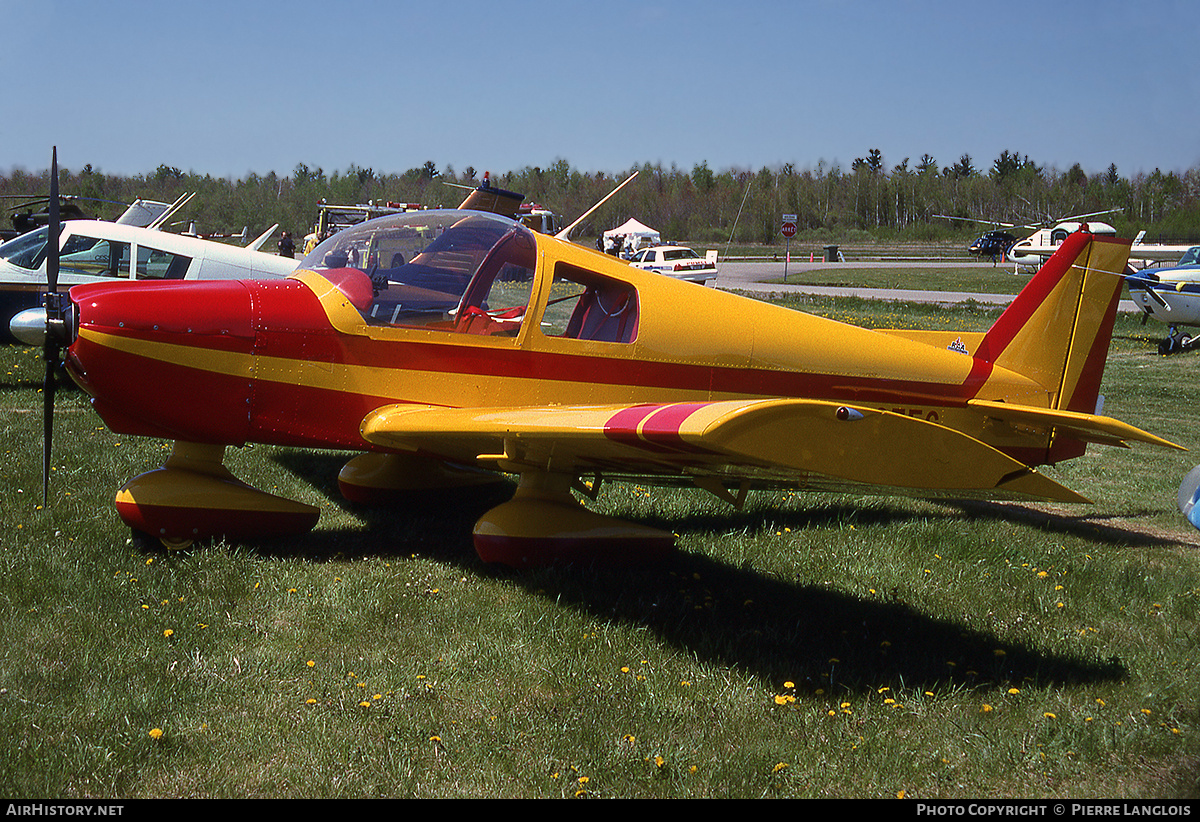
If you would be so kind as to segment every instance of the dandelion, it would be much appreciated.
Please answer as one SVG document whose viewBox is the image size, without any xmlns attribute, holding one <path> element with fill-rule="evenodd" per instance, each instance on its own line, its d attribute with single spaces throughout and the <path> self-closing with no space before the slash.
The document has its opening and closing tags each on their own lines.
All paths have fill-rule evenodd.
<svg viewBox="0 0 1200 822">
<path fill-rule="evenodd" d="M 788 763 L 780 762 L 773 766 L 772 773 L 779 773 L 788 768 L 789 767 Z"/>
<path fill-rule="evenodd" d="M 157 740 L 162 738 L 164 731 L 160 728 L 156 727 L 149 730 L 148 735 L 153 739 Z"/>
<path fill-rule="evenodd" d="M 994 709 L 992 705 L 984 703 L 981 707 L 981 713 L 991 713 Z"/>
<path fill-rule="evenodd" d="M 1010 695 L 1016 695 L 1020 693 L 1019 688 L 1018 690 L 1016 687 L 1012 687 L 1008 689 L 1007 693 Z"/>
<path fill-rule="evenodd" d="M 169 638 L 174 635 L 172 634 L 175 632 L 171 629 L 165 629 L 163 632 L 163 636 L 167 638 Z"/>
<path fill-rule="evenodd" d="M 1057 718 L 1055 714 L 1051 712 L 1044 712 L 1042 717 L 1053 720 Z"/>
<path fill-rule="evenodd" d="M 309 668 L 315 667 L 315 661 L 310 659 L 306 663 L 307 667 L 311 667 Z"/>
</svg>

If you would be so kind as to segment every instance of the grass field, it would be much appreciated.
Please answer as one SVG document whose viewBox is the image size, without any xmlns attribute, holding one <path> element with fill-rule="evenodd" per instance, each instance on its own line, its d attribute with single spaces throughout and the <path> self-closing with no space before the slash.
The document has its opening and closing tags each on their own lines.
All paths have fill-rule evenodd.
<svg viewBox="0 0 1200 822">
<path fill-rule="evenodd" d="M 1200 538 L 1175 510 L 1176 487 L 1198 456 L 1148 447 L 1101 449 L 1048 473 L 1096 502 L 1083 508 L 761 493 L 738 512 L 702 493 L 607 485 L 596 505 L 608 512 L 675 530 L 681 551 L 664 566 L 623 572 L 562 568 L 518 574 L 483 567 L 469 545 L 473 521 L 504 494 L 414 500 L 410 506 L 359 510 L 339 500 L 334 476 L 345 455 L 255 447 L 230 453 L 231 470 L 257 486 L 320 506 L 323 518 L 314 533 L 292 542 L 209 546 L 173 553 L 133 545 L 110 504 L 121 482 L 162 462 L 165 445 L 107 432 L 78 391 L 61 392 L 49 507 L 41 507 L 39 353 L 14 346 L 0 350 L 0 411 L 4 433 L 0 537 L 0 735 L 0 794 L 9 797 L 1197 797 L 1200 772 L 1197 638 L 1200 634 Z M 1196 450 L 1197 356 L 1158 357 L 1150 328 L 1121 317 L 1105 377 L 1106 412 Z M 995 317 L 992 311 L 797 299 L 795 306 L 870 325 L 982 329 Z"/>
<path fill-rule="evenodd" d="M 1011 265 L 994 267 L 986 265 L 947 267 L 932 266 L 919 268 L 874 266 L 868 267 L 857 267 L 852 262 L 836 266 L 806 271 L 790 270 L 786 283 L 816 286 L 876 288 L 990 294 L 1016 294 L 1030 279 L 1029 274 L 1015 274 Z M 785 282 L 782 276 L 766 281 L 778 284 Z"/>
</svg>

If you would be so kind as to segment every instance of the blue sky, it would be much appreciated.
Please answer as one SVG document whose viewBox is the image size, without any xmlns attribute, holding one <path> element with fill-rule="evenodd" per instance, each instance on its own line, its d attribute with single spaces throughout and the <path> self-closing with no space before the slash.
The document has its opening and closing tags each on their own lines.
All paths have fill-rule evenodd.
<svg viewBox="0 0 1200 822">
<path fill-rule="evenodd" d="M 704 161 L 714 170 L 794 164 L 798 169 L 843 165 L 877 147 L 888 166 L 929 153 L 944 167 L 966 153 L 984 170 L 1005 149 L 1064 171 L 1077 161 L 1091 174 L 1116 164 L 1121 174 L 1200 168 L 1200 50 L 1193 47 L 1198 7 L 1182 0 L 963 3 L 871 0 L 718 3 L 660 0 L 593 2 L 376 1 L 338 2 L 1 0 L 0 171 L 45 169 L 54 144 L 62 165 L 124 175 L 151 173 L 161 164 L 219 177 L 292 172 L 298 163 L 344 173 L 352 164 L 388 174 L 434 162 L 440 168 L 504 171 L 566 160 L 577 170 L 617 173 L 647 162 L 688 169 Z"/>
</svg>

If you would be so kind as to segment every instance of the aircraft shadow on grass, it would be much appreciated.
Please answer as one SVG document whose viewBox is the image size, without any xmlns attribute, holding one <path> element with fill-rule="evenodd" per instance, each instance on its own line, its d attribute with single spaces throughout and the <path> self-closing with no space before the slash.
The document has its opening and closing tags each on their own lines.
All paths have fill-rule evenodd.
<svg viewBox="0 0 1200 822">
<path fill-rule="evenodd" d="M 605 621 L 641 626 L 698 659 L 752 673 L 772 683 L 794 682 L 798 692 L 872 692 L 885 683 L 923 690 L 966 689 L 1014 684 L 1030 688 L 1115 681 L 1128 673 L 1118 659 L 1102 660 L 1053 653 L 957 622 L 933 618 L 884 591 L 859 597 L 806 582 L 790 581 L 681 550 L 661 565 L 629 570 L 556 567 L 517 572 L 483 565 L 471 547 L 471 531 L 477 517 L 511 493 L 511 486 L 482 487 L 469 494 L 427 495 L 406 506 L 358 507 L 340 499 L 335 477 L 342 458 L 335 454 L 281 451 L 272 458 L 365 523 L 354 531 L 320 529 L 298 538 L 254 544 L 258 552 L 313 561 L 338 561 L 359 556 L 420 556 L 463 567 L 465 571 L 503 576 L 529 591 Z M 680 535 L 695 531 L 756 532 L 768 526 L 811 530 L 841 523 L 884 524 L 932 516 L 886 507 L 859 508 L 834 503 L 793 513 L 769 509 L 697 514 L 649 524 L 673 526 Z M 1128 544 L 1133 536 L 1114 526 L 1098 537 L 1094 522 L 1075 524 L 1067 517 L 1051 518 L 1053 527 L 1081 531 L 1089 538 Z M 1010 519 L 1008 508 L 971 505 L 969 516 Z M 963 514 L 947 510 L 945 520 L 960 518 Z"/>
</svg>

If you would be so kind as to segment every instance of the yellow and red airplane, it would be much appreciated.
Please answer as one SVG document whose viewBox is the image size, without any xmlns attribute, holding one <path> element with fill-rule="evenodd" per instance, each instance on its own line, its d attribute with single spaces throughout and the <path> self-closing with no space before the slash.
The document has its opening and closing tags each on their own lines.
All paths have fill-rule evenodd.
<svg viewBox="0 0 1200 822">
<path fill-rule="evenodd" d="M 252 442 L 362 452 L 343 467 L 338 482 L 348 500 L 376 503 L 416 489 L 453 488 L 518 474 L 515 497 L 484 515 L 473 530 L 476 550 L 485 561 L 521 566 L 564 560 L 646 561 L 673 549 L 671 533 L 593 513 L 575 499 L 607 480 L 698 486 L 736 504 L 752 488 L 877 491 L 910 495 L 1087 501 L 1035 469 L 1082 455 L 1087 444 L 1171 443 L 1098 413 L 1098 395 L 1120 290 L 1130 243 L 1081 231 L 1068 238 L 987 333 L 868 330 L 651 273 L 494 214 L 460 210 L 430 210 L 379 218 L 341 232 L 317 246 L 287 280 L 77 285 L 57 321 L 67 332 L 67 369 L 113 432 L 175 440 L 166 465 L 130 480 L 116 495 L 116 508 L 128 526 L 172 544 L 216 536 L 238 539 L 305 532 L 318 521 L 318 509 L 256 490 L 235 478 L 223 465 L 224 448 Z"/>
</svg>

